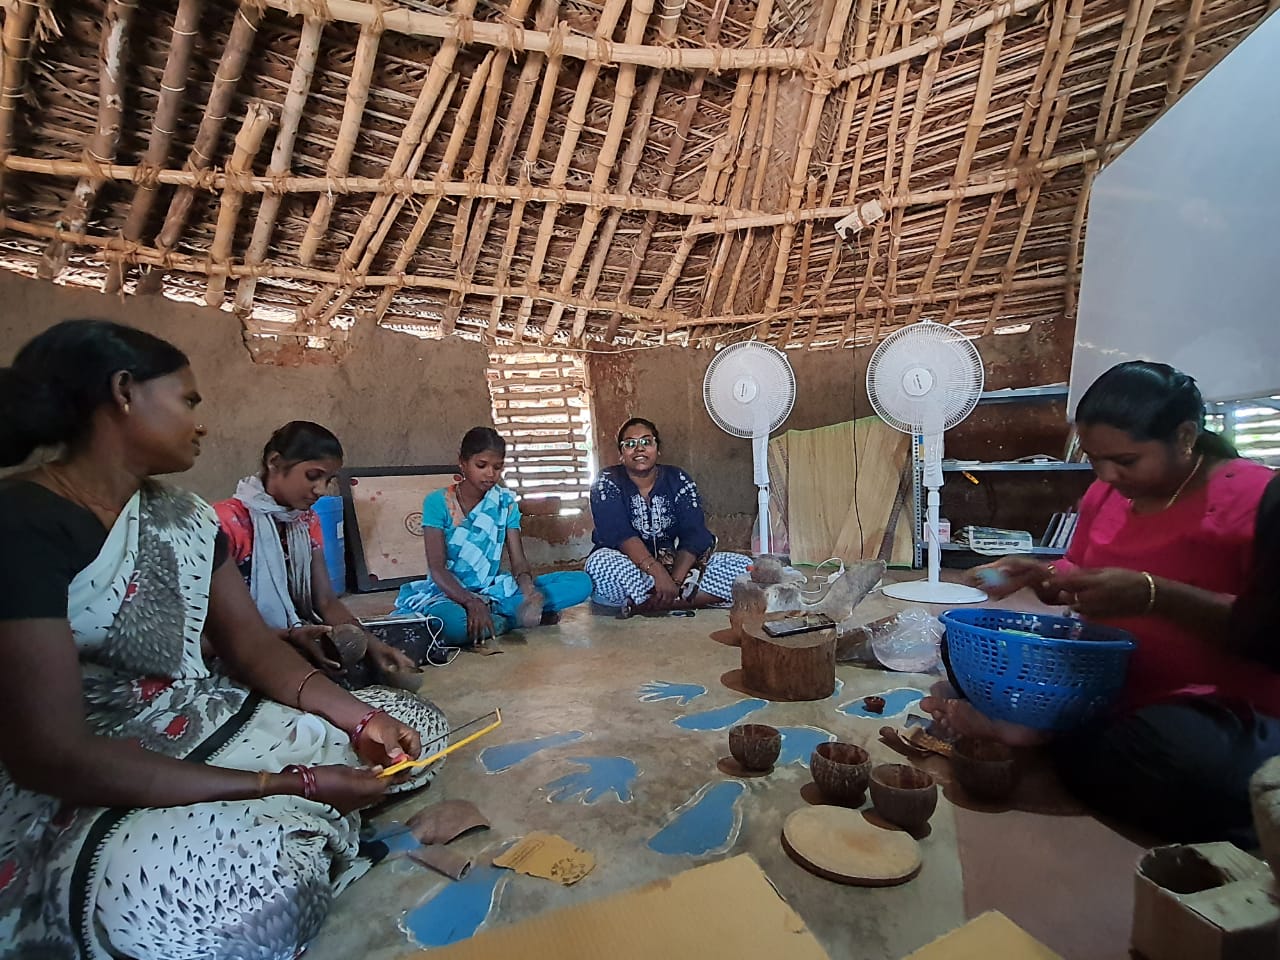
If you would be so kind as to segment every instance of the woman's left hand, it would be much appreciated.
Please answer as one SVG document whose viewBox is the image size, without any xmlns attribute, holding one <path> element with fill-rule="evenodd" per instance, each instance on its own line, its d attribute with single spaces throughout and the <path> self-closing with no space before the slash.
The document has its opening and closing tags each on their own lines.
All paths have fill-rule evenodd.
<svg viewBox="0 0 1280 960">
<path fill-rule="evenodd" d="M 377 669 L 383 673 L 416 672 L 419 668 L 406 654 L 371 635 L 368 642 L 368 655 Z"/>
<path fill-rule="evenodd" d="M 1100 619 L 1139 616 L 1149 612 L 1151 596 L 1150 584 L 1142 572 L 1119 568 L 1076 570 L 1055 579 L 1052 584 L 1060 590 L 1071 608 L 1085 617 Z"/>
<path fill-rule="evenodd" d="M 405 754 L 416 759 L 421 753 L 421 740 L 417 731 L 383 712 L 379 712 L 369 721 L 354 746 L 358 755 L 365 764 L 380 766 L 389 766 L 404 758 Z"/>
</svg>

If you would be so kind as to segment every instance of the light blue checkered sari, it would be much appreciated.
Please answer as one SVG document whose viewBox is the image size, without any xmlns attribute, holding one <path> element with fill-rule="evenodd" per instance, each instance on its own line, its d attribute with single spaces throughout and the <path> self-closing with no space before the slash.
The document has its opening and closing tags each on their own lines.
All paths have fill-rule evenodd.
<svg viewBox="0 0 1280 960">
<path fill-rule="evenodd" d="M 506 540 L 507 526 L 511 511 L 518 508 L 515 496 L 505 487 L 495 485 L 468 514 L 464 514 L 457 500 L 456 486 L 449 488 L 445 495 L 452 526 L 446 535 L 446 565 L 463 587 L 492 601 L 506 600 L 518 592 L 518 584 L 510 574 L 501 571 L 501 563 Z M 424 580 L 401 586 L 395 608 L 399 612 L 423 613 L 432 605 L 450 600 L 441 588 L 429 577 Z"/>
</svg>

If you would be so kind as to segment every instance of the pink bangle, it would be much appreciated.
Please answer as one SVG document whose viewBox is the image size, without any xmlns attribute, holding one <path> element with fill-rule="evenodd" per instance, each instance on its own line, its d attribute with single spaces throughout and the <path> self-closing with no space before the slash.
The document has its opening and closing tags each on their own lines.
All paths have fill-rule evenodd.
<svg viewBox="0 0 1280 960">
<path fill-rule="evenodd" d="M 374 717 L 383 712 L 378 709 L 371 709 L 361 718 L 353 730 L 350 735 L 350 740 L 353 746 L 357 745 L 359 740 Z"/>
<path fill-rule="evenodd" d="M 309 766 L 293 764 L 286 767 L 284 773 L 298 773 L 302 784 L 302 795 L 304 799 L 310 800 L 315 798 L 317 791 L 317 780 L 314 772 Z"/>
</svg>

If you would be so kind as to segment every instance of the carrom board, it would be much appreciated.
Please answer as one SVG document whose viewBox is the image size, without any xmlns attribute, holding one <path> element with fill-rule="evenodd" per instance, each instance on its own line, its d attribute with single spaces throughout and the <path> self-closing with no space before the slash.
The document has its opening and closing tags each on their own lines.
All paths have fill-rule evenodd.
<svg viewBox="0 0 1280 960">
<path fill-rule="evenodd" d="M 427 494 L 450 484 L 457 472 L 457 465 L 357 468 L 342 471 L 339 478 L 347 535 L 346 539 L 352 556 L 357 592 L 366 592 L 395 589 L 404 584 L 426 577 L 426 563 L 421 522 L 423 499 Z"/>
</svg>

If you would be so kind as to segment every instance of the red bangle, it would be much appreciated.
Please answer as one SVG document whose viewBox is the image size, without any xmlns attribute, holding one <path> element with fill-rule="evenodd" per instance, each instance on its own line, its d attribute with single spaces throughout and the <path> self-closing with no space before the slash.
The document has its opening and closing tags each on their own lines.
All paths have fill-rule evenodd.
<svg viewBox="0 0 1280 960">
<path fill-rule="evenodd" d="M 370 709 L 360 720 L 350 734 L 350 740 L 353 746 L 357 745 L 359 740 L 374 717 L 383 712 L 378 709 Z"/>
<path fill-rule="evenodd" d="M 310 800 L 315 798 L 317 791 L 317 780 L 314 772 L 309 766 L 293 764 L 286 767 L 284 773 L 298 773 L 302 784 L 302 795 L 304 799 Z"/>
</svg>

